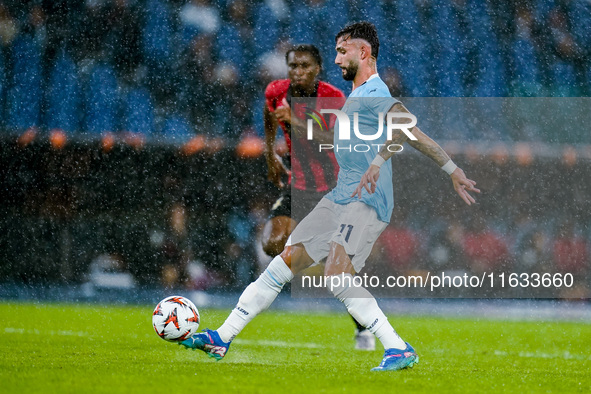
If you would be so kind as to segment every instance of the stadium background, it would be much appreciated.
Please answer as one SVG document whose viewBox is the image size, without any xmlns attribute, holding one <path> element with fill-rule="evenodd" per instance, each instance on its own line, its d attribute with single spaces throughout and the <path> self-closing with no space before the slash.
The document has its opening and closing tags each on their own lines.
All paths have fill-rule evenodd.
<svg viewBox="0 0 591 394">
<path fill-rule="evenodd" d="M 92 279 L 95 272 L 131 274 L 137 286 L 173 286 L 197 289 L 241 289 L 265 262 L 255 239 L 278 192 L 266 180 L 266 166 L 261 154 L 263 91 L 268 81 L 285 76 L 284 51 L 290 43 L 310 42 L 320 46 L 325 64 L 322 78 L 348 92 L 337 67 L 332 66 L 334 34 L 349 21 L 368 19 L 377 25 L 382 43 L 377 69 L 396 97 L 587 97 L 591 92 L 591 6 L 588 1 L 493 1 L 411 0 L 366 2 L 350 0 L 266 1 L 63 0 L 59 1 L 0 1 L 0 282 L 16 284 L 80 284 Z M 479 129 L 457 129 L 453 141 L 439 129 L 425 129 L 447 148 L 484 190 L 479 205 L 467 215 L 458 201 L 452 201 L 450 186 L 429 161 L 412 154 L 400 157 L 400 185 L 397 189 L 397 221 L 376 252 L 386 254 L 391 273 L 450 266 L 473 272 L 494 266 L 510 271 L 576 272 L 587 284 L 559 297 L 589 297 L 590 187 L 584 180 L 591 176 L 591 137 L 587 129 L 523 128 L 506 127 L 489 134 Z"/>
</svg>

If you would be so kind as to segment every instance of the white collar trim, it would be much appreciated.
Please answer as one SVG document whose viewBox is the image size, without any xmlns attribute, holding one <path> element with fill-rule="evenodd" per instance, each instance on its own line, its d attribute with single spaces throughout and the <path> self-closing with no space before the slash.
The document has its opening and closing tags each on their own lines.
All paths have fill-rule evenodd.
<svg viewBox="0 0 591 394">
<path fill-rule="evenodd" d="M 372 75 L 365 81 L 367 82 L 371 80 L 372 79 L 377 78 L 380 76 L 378 75 L 380 74 L 376 73 Z"/>
</svg>

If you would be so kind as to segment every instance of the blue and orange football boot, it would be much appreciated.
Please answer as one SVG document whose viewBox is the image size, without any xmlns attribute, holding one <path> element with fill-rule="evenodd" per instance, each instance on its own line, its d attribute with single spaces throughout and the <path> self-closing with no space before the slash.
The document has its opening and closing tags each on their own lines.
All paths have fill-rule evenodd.
<svg viewBox="0 0 591 394">
<path fill-rule="evenodd" d="M 414 365 L 419 363 L 419 357 L 411 345 L 406 342 L 406 348 L 402 350 L 393 348 L 387 349 L 385 351 L 382 361 L 379 366 L 371 369 L 371 371 L 393 371 L 408 368 L 412 368 Z"/>
<path fill-rule="evenodd" d="M 216 331 L 207 329 L 206 329 L 201 333 L 195 334 L 191 337 L 179 343 L 184 347 L 192 349 L 198 349 L 203 351 L 209 355 L 207 356 L 220 360 L 225 356 L 230 346 L 231 342 L 223 342 Z"/>
</svg>

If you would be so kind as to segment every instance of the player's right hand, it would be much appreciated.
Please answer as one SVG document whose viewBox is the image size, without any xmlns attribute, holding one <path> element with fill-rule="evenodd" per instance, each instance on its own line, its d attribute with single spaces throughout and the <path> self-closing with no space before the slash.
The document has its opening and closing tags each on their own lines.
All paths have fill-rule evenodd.
<svg viewBox="0 0 591 394">
<path fill-rule="evenodd" d="M 287 124 L 291 124 L 291 109 L 285 97 L 282 101 L 281 105 L 277 107 L 273 113 L 278 121 L 280 121 Z"/>
<path fill-rule="evenodd" d="M 351 197 L 356 197 L 360 199 L 362 194 L 363 189 L 367 190 L 367 192 L 371 194 L 375 193 L 377 185 L 377 181 L 380 175 L 380 167 L 372 164 L 364 174 L 361 179 L 359 184 L 355 190 Z"/>
<path fill-rule="evenodd" d="M 287 168 L 283 163 L 282 159 L 277 154 L 273 152 L 267 156 L 268 174 L 268 180 L 272 182 L 276 186 L 279 188 L 284 188 L 285 184 L 282 180 L 283 174 L 290 176 L 290 172 Z"/>
</svg>

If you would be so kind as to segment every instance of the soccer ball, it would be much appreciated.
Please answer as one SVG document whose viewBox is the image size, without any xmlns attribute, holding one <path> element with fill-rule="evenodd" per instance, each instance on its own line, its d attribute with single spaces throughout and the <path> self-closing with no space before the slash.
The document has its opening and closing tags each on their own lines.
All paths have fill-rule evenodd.
<svg viewBox="0 0 591 394">
<path fill-rule="evenodd" d="M 168 341 L 175 342 L 183 341 L 195 334 L 199 326 L 200 320 L 198 309 L 189 299 L 181 296 L 170 296 L 158 303 L 153 313 L 152 321 L 154 329 L 161 338 Z"/>
</svg>

